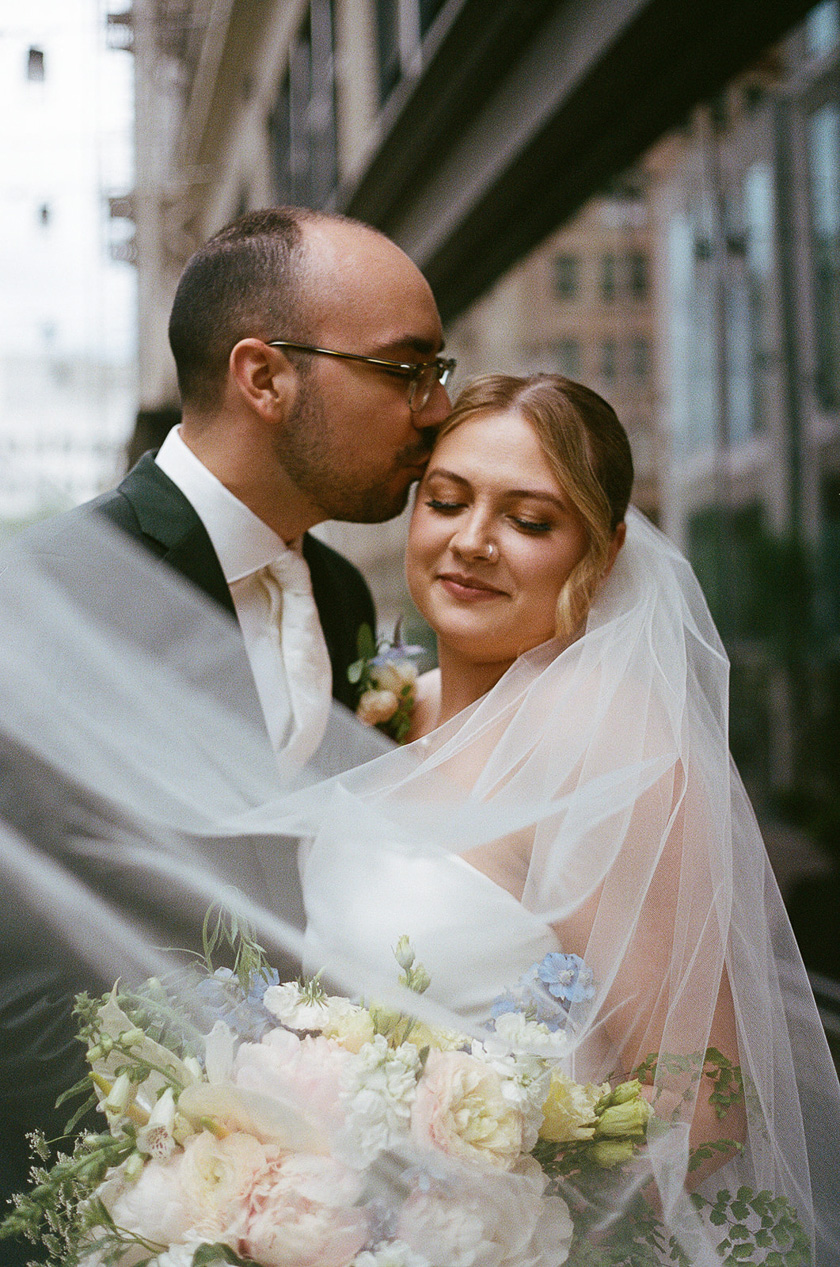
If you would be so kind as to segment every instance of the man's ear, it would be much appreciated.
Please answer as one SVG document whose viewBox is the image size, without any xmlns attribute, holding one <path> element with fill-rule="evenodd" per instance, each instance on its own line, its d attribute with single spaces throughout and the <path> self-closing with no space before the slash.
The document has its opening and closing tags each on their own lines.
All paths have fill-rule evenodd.
<svg viewBox="0 0 840 1267">
<path fill-rule="evenodd" d="M 291 363 L 281 350 L 271 347 L 260 339 L 246 338 L 238 342 L 232 349 L 229 359 L 229 370 L 231 382 L 246 404 L 261 418 L 267 422 L 274 423 L 286 417 L 297 390 L 297 376 Z"/>
<path fill-rule="evenodd" d="M 620 550 L 625 542 L 626 534 L 626 523 L 622 521 L 617 526 L 614 533 L 609 547 L 607 564 L 602 574 L 602 579 L 605 579 L 610 573 Z"/>
</svg>

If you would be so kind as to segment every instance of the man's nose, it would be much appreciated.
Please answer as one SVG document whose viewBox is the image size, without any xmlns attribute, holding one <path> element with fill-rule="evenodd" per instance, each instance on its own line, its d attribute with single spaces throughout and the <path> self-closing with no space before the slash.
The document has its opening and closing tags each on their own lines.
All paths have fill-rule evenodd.
<svg viewBox="0 0 840 1267">
<path fill-rule="evenodd" d="M 428 400 L 421 411 L 412 414 L 413 425 L 419 430 L 436 430 L 445 422 L 452 410 L 450 398 L 444 386 L 438 382 L 433 389 Z"/>
</svg>

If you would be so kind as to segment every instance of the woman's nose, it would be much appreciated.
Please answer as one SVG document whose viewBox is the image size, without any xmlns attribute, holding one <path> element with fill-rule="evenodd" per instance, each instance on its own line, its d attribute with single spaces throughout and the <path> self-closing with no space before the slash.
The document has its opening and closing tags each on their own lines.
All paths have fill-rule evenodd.
<svg viewBox="0 0 840 1267">
<path fill-rule="evenodd" d="M 493 560 L 498 552 L 493 542 L 490 527 L 485 518 L 478 514 L 473 514 L 464 519 L 457 528 L 451 540 L 452 549 L 462 558 Z"/>
</svg>

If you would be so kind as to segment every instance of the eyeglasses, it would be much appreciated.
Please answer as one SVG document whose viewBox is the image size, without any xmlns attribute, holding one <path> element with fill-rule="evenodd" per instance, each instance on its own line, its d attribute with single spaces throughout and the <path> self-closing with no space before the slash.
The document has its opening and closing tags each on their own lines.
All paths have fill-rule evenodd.
<svg viewBox="0 0 840 1267">
<path fill-rule="evenodd" d="M 301 352 L 335 357 L 368 364 L 381 368 L 390 373 L 402 376 L 409 380 L 408 402 L 411 412 L 421 412 L 425 407 L 437 382 L 445 387 L 456 366 L 456 360 L 449 358 L 436 357 L 433 361 L 419 364 L 405 363 L 338 351 L 282 340 L 267 341 L 268 346 L 286 348 Z"/>
</svg>

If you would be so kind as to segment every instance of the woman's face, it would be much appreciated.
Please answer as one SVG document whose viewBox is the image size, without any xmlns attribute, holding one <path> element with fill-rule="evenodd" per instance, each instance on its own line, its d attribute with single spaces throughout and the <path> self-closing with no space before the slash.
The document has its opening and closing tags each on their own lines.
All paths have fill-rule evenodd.
<svg viewBox="0 0 840 1267">
<path fill-rule="evenodd" d="M 444 645 L 471 661 L 507 667 L 519 654 L 555 636 L 557 598 L 566 579 L 587 551 L 588 536 L 582 519 L 558 483 L 534 430 L 516 410 L 481 415 L 461 423 L 437 443 L 418 491 L 410 528 L 406 564 L 407 583 L 416 605 Z"/>
</svg>

